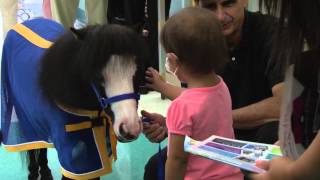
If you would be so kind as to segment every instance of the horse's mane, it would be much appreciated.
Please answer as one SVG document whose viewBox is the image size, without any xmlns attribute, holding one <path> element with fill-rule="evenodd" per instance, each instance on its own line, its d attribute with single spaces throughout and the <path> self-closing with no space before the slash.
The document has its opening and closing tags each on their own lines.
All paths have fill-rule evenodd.
<svg viewBox="0 0 320 180">
<path fill-rule="evenodd" d="M 138 70 L 134 78 L 134 84 L 138 86 L 144 76 L 144 64 L 146 57 L 145 53 L 146 51 L 144 41 L 139 35 L 132 30 L 123 26 L 115 25 L 95 25 L 79 30 L 68 31 L 55 42 L 53 46 L 48 49 L 42 58 L 40 73 L 40 86 L 44 95 L 52 101 L 56 101 L 65 105 L 78 108 L 89 109 L 97 109 L 99 106 L 98 101 L 89 84 L 93 82 L 97 85 L 103 84 L 103 78 L 101 72 L 105 65 L 112 55 L 129 56 L 134 56 L 137 64 Z M 105 94 L 101 86 L 101 95 Z"/>
</svg>

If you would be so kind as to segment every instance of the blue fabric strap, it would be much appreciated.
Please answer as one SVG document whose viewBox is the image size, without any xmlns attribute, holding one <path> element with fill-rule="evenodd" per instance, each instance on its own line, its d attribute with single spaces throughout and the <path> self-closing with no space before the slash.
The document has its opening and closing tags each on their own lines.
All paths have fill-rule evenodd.
<svg viewBox="0 0 320 180">
<path fill-rule="evenodd" d="M 112 103 L 128 99 L 134 99 L 138 100 L 140 99 L 140 95 L 139 95 L 135 93 L 126 93 L 128 94 L 124 94 L 108 98 L 108 99 L 103 98 L 102 100 L 104 101 L 104 104 L 112 104 Z"/>
<path fill-rule="evenodd" d="M 140 99 L 140 95 L 135 93 L 131 93 L 123 94 L 116 96 L 108 98 L 105 98 L 101 96 L 96 87 L 92 82 L 91 85 L 91 86 L 95 93 L 99 101 L 101 108 L 105 108 L 108 104 L 110 104 L 120 101 L 128 99 L 136 99 L 138 101 Z"/>
<path fill-rule="evenodd" d="M 164 165 L 164 160 L 161 153 L 161 144 L 159 143 L 158 158 L 158 162 L 157 160 L 158 164 L 158 168 L 157 175 L 158 180 L 162 180 L 166 179 L 164 177 L 165 172 L 164 170 L 165 166 L 164 168 L 165 163 Z"/>
<path fill-rule="evenodd" d="M 104 103 L 104 99 L 101 95 L 100 97 L 100 94 L 97 89 L 95 85 L 92 83 L 91 82 L 91 86 L 96 95 L 97 99 L 98 98 L 100 105 L 102 109 L 107 105 L 105 104 Z"/>
</svg>

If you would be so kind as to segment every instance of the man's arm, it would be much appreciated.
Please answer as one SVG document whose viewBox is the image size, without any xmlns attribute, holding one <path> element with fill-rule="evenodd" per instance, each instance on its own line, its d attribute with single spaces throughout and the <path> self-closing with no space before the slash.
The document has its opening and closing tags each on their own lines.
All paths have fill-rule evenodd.
<svg viewBox="0 0 320 180">
<path fill-rule="evenodd" d="M 282 82 L 273 86 L 272 89 L 273 96 L 265 99 L 256 103 L 240 108 L 233 110 L 233 115 L 234 127 L 237 128 L 242 129 L 254 127 L 264 124 L 275 119 L 279 119 L 280 115 L 280 109 L 284 83 Z"/>
</svg>

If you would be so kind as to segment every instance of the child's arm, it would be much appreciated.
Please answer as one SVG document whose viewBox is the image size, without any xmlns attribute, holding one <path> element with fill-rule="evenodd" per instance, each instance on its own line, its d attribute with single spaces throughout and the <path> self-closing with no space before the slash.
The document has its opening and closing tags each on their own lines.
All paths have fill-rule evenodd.
<svg viewBox="0 0 320 180">
<path fill-rule="evenodd" d="M 270 162 L 269 167 L 265 167 L 269 170 L 267 172 L 259 175 L 255 175 L 253 179 L 258 180 L 298 180 L 302 179 L 315 180 L 320 179 L 320 152 L 319 154 L 320 146 L 320 134 L 318 133 L 316 137 L 311 144 L 298 160 L 294 161 L 290 160 L 287 158 L 276 158 Z"/>
<path fill-rule="evenodd" d="M 168 180 L 183 180 L 185 175 L 186 166 L 187 164 L 188 155 L 189 154 L 184 151 L 184 144 L 185 136 L 174 134 L 170 134 L 170 138 L 168 144 L 169 149 L 168 153 L 168 157 L 166 162 L 165 171 L 165 179 Z"/>
<path fill-rule="evenodd" d="M 182 93 L 184 89 L 180 87 L 176 86 L 166 82 L 160 75 L 159 72 L 151 67 L 149 67 L 145 73 L 146 75 L 147 84 L 146 85 L 147 87 L 159 92 L 171 100 L 175 99 L 177 97 Z"/>
</svg>

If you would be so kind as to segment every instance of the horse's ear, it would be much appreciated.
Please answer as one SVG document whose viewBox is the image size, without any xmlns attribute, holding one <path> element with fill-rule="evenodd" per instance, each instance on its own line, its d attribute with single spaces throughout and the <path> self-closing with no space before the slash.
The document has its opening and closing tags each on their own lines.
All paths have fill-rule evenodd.
<svg viewBox="0 0 320 180">
<path fill-rule="evenodd" d="M 84 30 L 80 29 L 80 30 L 75 29 L 74 27 L 70 27 L 70 30 L 74 37 L 79 40 L 83 40 L 85 35 L 85 34 Z"/>
</svg>

